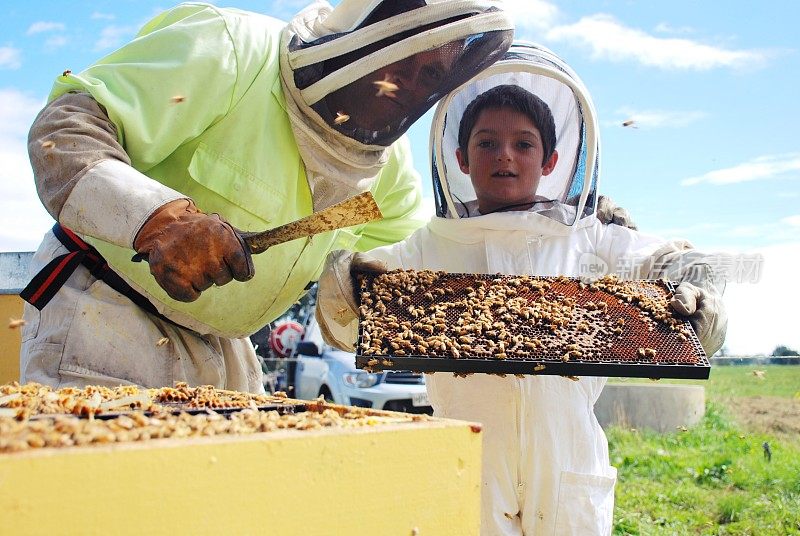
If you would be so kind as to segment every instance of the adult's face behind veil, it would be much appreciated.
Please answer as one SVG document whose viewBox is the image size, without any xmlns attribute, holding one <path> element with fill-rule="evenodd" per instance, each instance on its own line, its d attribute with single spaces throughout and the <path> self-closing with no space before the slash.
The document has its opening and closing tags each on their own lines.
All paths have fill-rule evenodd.
<svg viewBox="0 0 800 536">
<path fill-rule="evenodd" d="M 432 99 L 446 83 L 463 49 L 462 42 L 456 42 L 437 49 L 421 52 L 381 68 L 328 96 L 327 105 L 334 114 L 334 124 L 346 132 L 358 128 L 369 131 L 390 133 L 394 129 L 409 125 L 432 106 Z M 345 116 L 350 116 L 346 121 L 341 120 Z"/>
</svg>

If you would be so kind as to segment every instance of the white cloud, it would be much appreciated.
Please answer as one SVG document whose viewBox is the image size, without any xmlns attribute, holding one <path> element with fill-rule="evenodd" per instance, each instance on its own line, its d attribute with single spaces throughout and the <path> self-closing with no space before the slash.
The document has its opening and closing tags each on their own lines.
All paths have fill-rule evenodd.
<svg viewBox="0 0 800 536">
<path fill-rule="evenodd" d="M 104 50 L 118 47 L 123 44 L 126 39 L 136 33 L 138 29 L 138 26 L 122 26 L 113 25 L 103 28 L 100 37 L 96 42 L 94 46 L 95 51 Z"/>
<path fill-rule="evenodd" d="M 719 67 L 742 67 L 763 62 L 766 58 L 762 52 L 747 50 L 732 50 L 712 46 L 686 39 L 654 37 L 640 30 L 628 27 L 609 15 L 603 14 L 596 14 L 582 18 L 574 24 L 552 27 L 546 34 L 547 39 L 560 42 L 576 43 L 589 49 L 593 58 L 618 62 L 625 61 L 636 61 L 644 65 L 666 69 L 683 69 L 706 70 Z"/>
<path fill-rule="evenodd" d="M 44 99 L 37 99 L 15 89 L 3 87 L 0 91 L 0 140 L 7 142 L 14 139 L 24 142 L 31 124 L 35 116 L 45 103 Z"/>
<path fill-rule="evenodd" d="M 61 31 L 65 30 L 65 26 L 63 23 L 42 21 L 38 21 L 31 24 L 27 31 L 25 35 L 32 35 L 45 32 L 56 31 Z"/>
<path fill-rule="evenodd" d="M 662 22 L 655 26 L 654 31 L 658 33 L 679 34 L 688 34 L 696 32 L 694 29 L 688 26 L 676 27 L 673 26 L 668 23 Z"/>
<path fill-rule="evenodd" d="M 621 125 L 622 120 L 633 120 L 636 126 L 642 128 L 663 128 L 667 127 L 676 128 L 684 127 L 706 117 L 707 113 L 700 111 L 679 111 L 657 110 L 636 110 L 629 108 L 622 108 L 617 111 L 623 117 L 614 124 Z"/>
<path fill-rule="evenodd" d="M 115 15 L 98 12 L 93 12 L 91 15 L 91 19 L 96 20 L 113 20 L 115 19 Z"/>
<path fill-rule="evenodd" d="M 800 241 L 757 249 L 747 253 L 762 254 L 764 260 L 761 266 L 760 281 L 754 284 L 744 283 L 728 283 L 723 299 L 729 317 L 726 344 L 731 354 L 739 355 L 756 354 L 769 354 L 777 345 L 785 345 L 795 349 L 800 348 L 800 332 L 797 328 L 795 309 L 800 300 L 800 286 L 793 283 L 800 268 Z"/>
<path fill-rule="evenodd" d="M 68 44 L 69 40 L 65 36 L 61 35 L 57 35 L 47 39 L 45 42 L 46 49 L 50 50 L 54 50 L 62 47 Z"/>
<path fill-rule="evenodd" d="M 44 104 L 44 99 L 38 99 L 16 90 L 7 88 L 0 90 L 0 251 L 31 251 L 36 250 L 43 234 L 54 223 L 38 199 L 27 154 L 26 139 L 30 125 L 38 112 Z"/>
<path fill-rule="evenodd" d="M 0 69 L 17 69 L 21 66 L 20 49 L 15 48 L 8 46 L 0 47 Z"/>
<path fill-rule="evenodd" d="M 716 185 L 724 185 L 750 181 L 773 179 L 794 172 L 800 171 L 800 153 L 790 153 L 788 154 L 762 156 L 735 166 L 712 171 L 699 176 L 687 178 L 681 181 L 681 185 L 688 186 L 704 183 Z"/>
<path fill-rule="evenodd" d="M 557 6 L 549 2 L 542 0 L 505 0 L 504 7 L 509 13 L 514 21 L 516 27 L 522 29 L 535 32 L 539 34 L 554 26 L 561 17 L 561 14 Z"/>
</svg>

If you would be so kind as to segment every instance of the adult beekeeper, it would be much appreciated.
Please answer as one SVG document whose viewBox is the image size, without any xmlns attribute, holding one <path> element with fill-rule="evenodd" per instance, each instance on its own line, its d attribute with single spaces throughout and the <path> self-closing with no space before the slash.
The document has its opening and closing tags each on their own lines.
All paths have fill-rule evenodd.
<svg viewBox="0 0 800 536">
<path fill-rule="evenodd" d="M 312 5 L 287 24 L 263 15 L 201 4 L 182 4 L 149 21 L 134 40 L 77 75 L 67 72 L 56 80 L 49 103 L 33 123 L 28 148 L 41 201 L 58 223 L 45 237 L 32 262 L 33 280 L 23 294 L 27 301 L 21 355 L 21 379 L 58 386 L 91 384 L 161 386 L 179 381 L 254 392 L 263 391 L 260 366 L 247 336 L 282 314 L 319 274 L 327 252 L 341 247 L 363 250 L 401 240 L 419 226 L 420 181 L 413 169 L 405 130 L 442 96 L 492 63 L 510 46 L 514 26 L 495 1 L 344 0 L 332 9 L 326 2 Z M 385 217 L 381 221 L 284 243 L 252 257 L 234 230 L 261 231 L 293 221 L 368 189 L 372 192 Z M 131 262 L 137 252 L 149 262 Z"/>
<path fill-rule="evenodd" d="M 365 253 L 333 252 L 320 279 L 316 316 L 329 342 L 350 348 L 356 338 L 356 317 L 351 270 L 426 269 L 454 272 L 552 276 L 597 276 L 601 269 L 635 268 L 626 278 L 666 278 L 679 282 L 672 306 L 677 312 L 688 317 L 709 355 L 722 346 L 726 321 L 710 265 L 684 241 L 668 242 L 621 226 L 600 224 L 595 212 L 599 167 L 598 124 L 589 94 L 577 75 L 553 53 L 534 45 L 515 43 L 504 57 L 463 88 L 444 98 L 437 108 L 432 127 L 433 172 L 437 217 L 404 241 Z M 477 373 L 462 379 L 446 372 L 425 376 L 428 393 L 436 415 L 484 424 L 481 533 L 487 535 L 598 535 L 611 533 L 616 470 L 610 465 L 606 438 L 592 409 L 607 379 L 583 376 L 576 381 L 560 376 L 496 376 Z"/>
</svg>

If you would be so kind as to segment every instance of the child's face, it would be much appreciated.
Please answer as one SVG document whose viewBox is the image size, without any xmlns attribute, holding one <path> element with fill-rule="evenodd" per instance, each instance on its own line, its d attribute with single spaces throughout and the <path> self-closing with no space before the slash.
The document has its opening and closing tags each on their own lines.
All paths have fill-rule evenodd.
<svg viewBox="0 0 800 536">
<path fill-rule="evenodd" d="M 477 197 L 480 212 L 484 214 L 505 210 L 527 210 L 532 205 L 541 176 L 550 174 L 556 165 L 558 156 L 556 151 L 543 166 L 543 147 L 539 131 L 530 119 L 524 114 L 508 108 L 487 108 L 480 113 L 468 140 L 467 155 L 457 148 L 456 155 L 462 172 L 469 174 Z"/>
</svg>

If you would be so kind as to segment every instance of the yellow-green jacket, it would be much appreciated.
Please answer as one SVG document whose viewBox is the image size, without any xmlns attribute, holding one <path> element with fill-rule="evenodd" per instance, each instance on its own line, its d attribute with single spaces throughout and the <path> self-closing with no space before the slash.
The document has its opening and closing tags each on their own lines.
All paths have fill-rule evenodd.
<svg viewBox="0 0 800 536">
<path fill-rule="evenodd" d="M 59 76 L 50 95 L 51 100 L 70 91 L 85 91 L 105 107 L 134 169 L 192 199 L 202 211 L 220 214 L 242 231 L 265 230 L 312 214 L 312 198 L 290 125 L 279 75 L 278 46 L 282 22 L 267 16 L 198 4 L 184 4 L 156 17 L 143 28 L 137 38 L 77 75 Z M 302 295 L 309 282 L 318 278 L 327 252 L 337 248 L 364 250 L 402 240 L 423 223 L 416 217 L 421 199 L 420 179 L 412 167 L 409 143 L 404 137 L 391 148 L 391 157 L 371 189 L 384 215 L 384 220 L 278 245 L 255 257 L 256 277 L 245 283 L 235 282 L 206 290 L 195 303 L 173 301 L 155 282 L 145 263 L 131 263 L 132 250 L 90 237 L 85 238 L 99 250 L 113 268 L 169 317 L 191 319 L 191 328 L 230 338 L 248 335 L 278 317 Z"/>
</svg>

